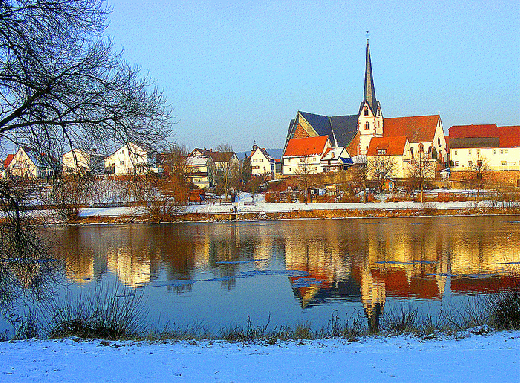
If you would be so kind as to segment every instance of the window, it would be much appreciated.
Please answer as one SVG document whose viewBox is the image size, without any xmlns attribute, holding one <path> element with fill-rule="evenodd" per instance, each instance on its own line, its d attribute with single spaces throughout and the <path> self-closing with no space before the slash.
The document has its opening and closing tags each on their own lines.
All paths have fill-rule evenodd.
<svg viewBox="0 0 520 383">
<path fill-rule="evenodd" d="M 474 164 L 473 163 L 472 161 L 468 161 L 468 167 L 470 167 Z"/>
<path fill-rule="evenodd" d="M 502 161 L 501 164 L 503 166 L 507 166 L 507 161 Z"/>
<path fill-rule="evenodd" d="M 501 148 L 500 153 L 501 154 L 505 153 L 504 152 Z"/>
<path fill-rule="evenodd" d="M 457 166 L 459 166 L 459 161 L 455 161 L 455 166 L 459 167 Z"/>
<path fill-rule="evenodd" d="M 494 155 L 496 155 L 496 149 L 494 149 L 493 152 Z"/>
<path fill-rule="evenodd" d="M 441 146 L 440 138 L 438 138 L 438 146 Z"/>
<path fill-rule="evenodd" d="M 369 130 L 370 128 L 370 122 L 366 122 L 365 126 L 365 130 Z"/>
<path fill-rule="evenodd" d="M 477 149 L 477 155 L 480 155 L 480 149 Z"/>
<path fill-rule="evenodd" d="M 368 116 L 369 115 L 368 110 L 368 109 L 366 106 L 364 109 L 364 116 Z"/>
<path fill-rule="evenodd" d="M 471 155 L 471 149 L 468 149 L 468 154 Z"/>
<path fill-rule="evenodd" d="M 504 152 L 506 155 L 508 153 L 508 149 L 505 149 Z"/>
<path fill-rule="evenodd" d="M 386 153 L 386 149 L 378 149 L 377 153 L 379 154 L 377 155 L 385 155 Z"/>
<path fill-rule="evenodd" d="M 457 150 L 455 150 L 454 153 L 455 157 L 458 153 Z"/>
</svg>

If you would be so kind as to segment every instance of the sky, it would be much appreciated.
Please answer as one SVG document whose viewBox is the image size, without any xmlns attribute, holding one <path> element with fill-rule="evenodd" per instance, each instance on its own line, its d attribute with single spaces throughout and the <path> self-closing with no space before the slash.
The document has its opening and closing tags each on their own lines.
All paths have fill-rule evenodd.
<svg viewBox="0 0 520 383">
<path fill-rule="evenodd" d="M 158 0 L 146 2 L 134 0 L 109 0 L 112 11 L 107 32 L 117 49 L 124 49 L 124 57 L 129 63 L 138 65 L 164 93 L 173 110 L 175 124 L 170 140 L 187 146 L 213 148 L 220 144 L 230 144 L 236 152 L 249 150 L 254 143 L 267 148 L 283 148 L 289 123 L 299 110 L 324 115 L 356 115 L 363 98 L 366 38 L 368 30 L 376 94 L 385 117 L 440 114 L 446 133 L 452 125 L 494 123 L 499 126 L 520 125 L 520 2 L 516 0 L 473 1 L 358 1 L 326 0 L 232 1 Z"/>
</svg>

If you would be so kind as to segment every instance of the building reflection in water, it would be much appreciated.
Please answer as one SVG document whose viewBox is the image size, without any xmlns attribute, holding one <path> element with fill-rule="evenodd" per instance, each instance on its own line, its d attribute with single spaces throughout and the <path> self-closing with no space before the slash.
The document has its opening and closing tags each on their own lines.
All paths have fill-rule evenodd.
<svg viewBox="0 0 520 383">
<path fill-rule="evenodd" d="M 248 223 L 104 226 L 56 228 L 56 256 L 66 261 L 66 276 L 79 284 L 98 279 L 108 272 L 115 274 L 123 284 L 133 287 L 145 286 L 162 280 L 169 290 L 180 293 L 192 291 L 193 281 L 210 281 L 220 283 L 224 291 L 237 288 L 237 279 L 275 270 L 293 270 L 301 272 L 289 276 L 293 293 L 303 309 L 336 301 L 361 302 L 370 327 L 376 329 L 388 297 L 439 300 L 446 294 L 495 292 L 520 285 L 520 226 L 496 217 L 475 217 L 374 220 L 339 220 Z"/>
</svg>

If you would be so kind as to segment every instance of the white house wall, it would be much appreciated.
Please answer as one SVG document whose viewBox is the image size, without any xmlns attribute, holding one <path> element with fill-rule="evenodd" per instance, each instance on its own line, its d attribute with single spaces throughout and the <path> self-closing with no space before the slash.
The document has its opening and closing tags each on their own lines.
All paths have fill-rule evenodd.
<svg viewBox="0 0 520 383">
<path fill-rule="evenodd" d="M 482 160 L 485 166 L 490 170 L 497 171 L 520 170 L 520 147 L 508 148 L 462 148 L 450 149 L 450 158 L 453 163 L 452 171 L 466 171 L 471 170 L 478 160 Z"/>
<path fill-rule="evenodd" d="M 261 150 L 257 149 L 251 156 L 250 160 L 251 162 L 251 171 L 252 175 L 266 175 L 271 174 L 271 161 L 267 158 L 265 156 Z"/>
</svg>

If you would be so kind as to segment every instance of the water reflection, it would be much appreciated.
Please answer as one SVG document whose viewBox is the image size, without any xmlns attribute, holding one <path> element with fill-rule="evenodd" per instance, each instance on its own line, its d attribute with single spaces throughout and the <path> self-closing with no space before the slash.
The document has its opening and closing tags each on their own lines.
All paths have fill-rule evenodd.
<svg viewBox="0 0 520 383">
<path fill-rule="evenodd" d="M 376 328 L 389 299 L 442 301 L 447 295 L 497 292 L 520 284 L 520 226 L 501 217 L 445 217 L 431 218 L 376 220 L 346 220 L 197 224 L 64 227 L 54 229 L 56 256 L 65 261 L 67 278 L 81 285 L 102 279 L 105 274 L 113 274 L 126 286 L 152 288 L 156 304 L 166 299 L 161 294 L 171 292 L 189 295 L 190 303 L 182 299 L 184 317 L 200 317 L 202 303 L 215 298 L 218 293 L 230 304 L 235 316 L 249 317 L 251 310 L 266 313 L 284 312 L 281 316 L 302 318 L 303 313 L 287 303 L 283 310 L 279 303 L 288 292 L 304 313 L 315 307 L 329 307 L 336 311 L 339 304 L 345 311 L 360 302 L 371 327 Z M 275 298 L 272 303 L 266 303 L 268 294 Z M 215 292 L 214 285 L 220 286 L 220 293 Z M 256 291 L 261 284 L 264 291 Z"/>
</svg>

